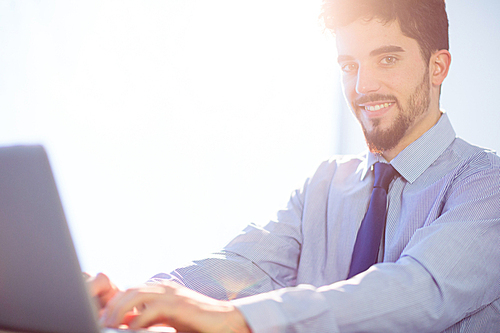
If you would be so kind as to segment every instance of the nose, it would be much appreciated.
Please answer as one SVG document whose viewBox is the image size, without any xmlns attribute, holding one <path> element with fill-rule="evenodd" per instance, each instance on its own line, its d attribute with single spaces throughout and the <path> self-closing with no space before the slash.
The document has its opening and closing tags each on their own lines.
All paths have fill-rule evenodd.
<svg viewBox="0 0 500 333">
<path fill-rule="evenodd" d="M 358 94 L 366 94 L 377 91 L 380 87 L 380 83 L 378 80 L 374 71 L 369 68 L 363 67 L 365 68 L 359 67 L 358 69 L 356 86 L 356 90 Z"/>
</svg>

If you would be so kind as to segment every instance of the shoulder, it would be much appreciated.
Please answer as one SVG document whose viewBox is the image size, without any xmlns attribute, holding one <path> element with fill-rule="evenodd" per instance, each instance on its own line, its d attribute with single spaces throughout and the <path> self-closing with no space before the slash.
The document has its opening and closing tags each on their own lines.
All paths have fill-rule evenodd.
<svg viewBox="0 0 500 333">
<path fill-rule="evenodd" d="M 450 149 L 444 154 L 444 158 L 457 161 L 457 172 L 465 176 L 485 171 L 500 172 L 500 158 L 493 150 L 471 144 L 461 138 L 457 138 L 450 147 Z"/>
<path fill-rule="evenodd" d="M 458 137 L 435 163 L 436 169 L 442 172 L 448 192 L 448 196 L 459 193 L 466 192 L 478 196 L 489 195 L 500 190 L 500 157 L 493 151 L 486 148 L 473 145 Z"/>
</svg>

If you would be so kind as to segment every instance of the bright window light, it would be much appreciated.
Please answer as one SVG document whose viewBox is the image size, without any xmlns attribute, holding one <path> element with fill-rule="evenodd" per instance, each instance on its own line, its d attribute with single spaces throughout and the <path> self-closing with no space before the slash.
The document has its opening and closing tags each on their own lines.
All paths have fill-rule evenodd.
<svg viewBox="0 0 500 333">
<path fill-rule="evenodd" d="M 287 201 L 292 190 L 300 186 L 320 162 L 331 155 L 336 143 L 332 131 L 338 86 L 333 39 L 324 35 L 317 19 L 320 8 L 320 1 L 255 1 L 110 1 L 82 2 L 52 1 L 34 2 L 9 1 L 1 3 L 1 105 L 6 118 L 0 123 L 0 144 L 5 145 L 20 143 L 43 143 L 48 150 L 83 269 L 92 273 L 104 270 L 122 287 L 140 283 L 159 271 L 168 271 L 207 252 L 217 251 L 250 222 L 265 224 Z"/>
</svg>

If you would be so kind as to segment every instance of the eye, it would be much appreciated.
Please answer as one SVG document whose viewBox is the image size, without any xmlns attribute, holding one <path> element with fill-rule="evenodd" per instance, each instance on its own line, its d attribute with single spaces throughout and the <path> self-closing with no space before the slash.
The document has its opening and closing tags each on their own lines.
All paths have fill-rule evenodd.
<svg viewBox="0 0 500 333">
<path fill-rule="evenodd" d="M 398 60 L 396 57 L 392 56 L 387 56 L 383 58 L 382 57 L 381 63 L 384 65 L 391 65 L 395 64 Z"/>
<path fill-rule="evenodd" d="M 345 64 L 341 64 L 341 70 L 345 73 L 352 73 L 357 71 L 358 69 L 358 65 L 355 63 L 347 63 Z"/>
</svg>

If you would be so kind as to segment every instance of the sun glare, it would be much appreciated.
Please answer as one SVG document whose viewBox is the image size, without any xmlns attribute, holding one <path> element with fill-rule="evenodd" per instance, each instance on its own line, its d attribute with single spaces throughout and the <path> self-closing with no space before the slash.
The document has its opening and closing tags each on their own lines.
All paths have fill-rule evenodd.
<svg viewBox="0 0 500 333">
<path fill-rule="evenodd" d="M 335 143 L 332 134 L 334 92 L 337 83 L 332 41 L 324 36 L 318 23 L 320 1 L 265 1 L 249 2 L 227 1 L 171 1 L 19 2 L 2 3 L 3 44 L 6 51 L 2 56 L 4 84 L 2 106 L 10 113 L 1 125 L 0 138 L 2 144 L 38 142 L 45 145 L 49 153 L 83 269 L 91 272 L 104 271 L 122 285 L 136 284 L 160 271 L 166 271 L 206 252 L 217 250 L 249 222 L 265 224 L 321 161 L 329 157 Z"/>
</svg>

